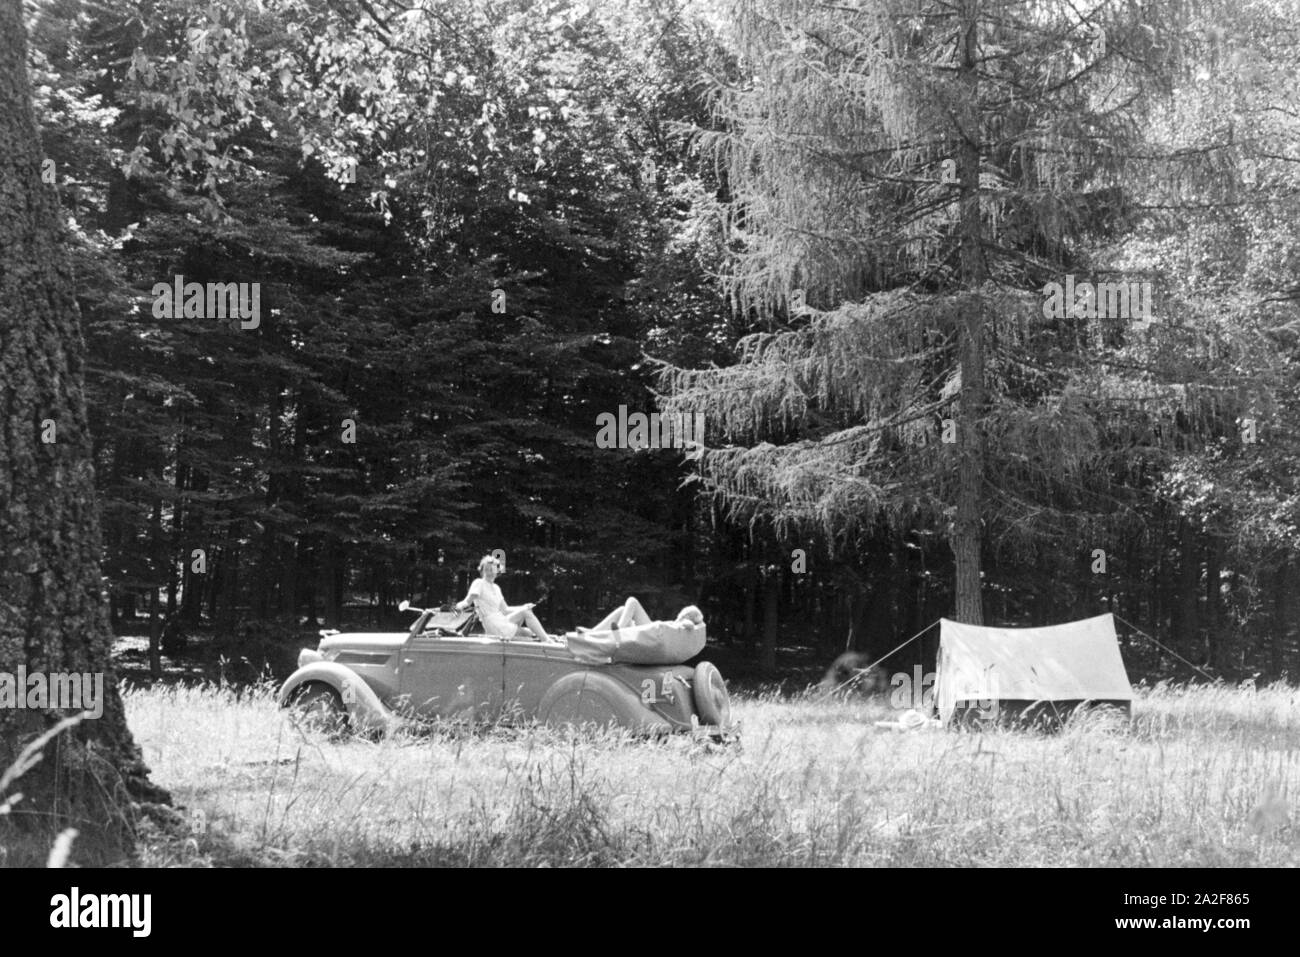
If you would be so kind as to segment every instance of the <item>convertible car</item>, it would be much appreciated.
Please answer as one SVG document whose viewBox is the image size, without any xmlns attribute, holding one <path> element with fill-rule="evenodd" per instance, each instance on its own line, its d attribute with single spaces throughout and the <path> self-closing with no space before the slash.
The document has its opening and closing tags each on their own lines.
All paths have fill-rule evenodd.
<svg viewBox="0 0 1300 957">
<path fill-rule="evenodd" d="M 281 707 L 292 707 L 315 724 L 364 731 L 385 730 L 398 717 L 538 720 L 549 725 L 615 725 L 651 734 L 700 729 L 718 737 L 730 727 L 729 696 L 719 670 L 707 661 L 694 665 L 587 664 L 579 660 L 563 641 L 540 642 L 529 638 L 507 639 L 484 633 L 475 614 L 431 609 L 415 609 L 403 602 L 400 609 L 420 612 L 408 632 L 343 634 L 324 630 L 317 649 L 301 651 L 297 669 L 285 682 L 278 696 Z"/>
</svg>

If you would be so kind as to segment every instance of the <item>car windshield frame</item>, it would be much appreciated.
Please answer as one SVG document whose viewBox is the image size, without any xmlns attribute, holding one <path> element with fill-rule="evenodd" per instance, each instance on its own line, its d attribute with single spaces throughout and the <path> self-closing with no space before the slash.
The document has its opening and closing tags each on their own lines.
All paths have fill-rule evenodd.
<svg viewBox="0 0 1300 957">
<path fill-rule="evenodd" d="M 433 611 L 415 637 L 423 636 L 452 638 L 469 636 L 469 632 L 476 617 L 474 611 L 464 612 L 454 612 Z"/>
</svg>

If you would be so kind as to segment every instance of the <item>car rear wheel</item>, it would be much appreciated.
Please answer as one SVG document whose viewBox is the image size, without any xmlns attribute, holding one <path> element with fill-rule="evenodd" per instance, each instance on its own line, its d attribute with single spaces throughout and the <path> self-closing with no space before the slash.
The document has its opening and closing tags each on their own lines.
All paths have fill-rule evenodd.
<svg viewBox="0 0 1300 957">
<path fill-rule="evenodd" d="M 333 734 L 340 733 L 347 728 L 348 720 L 347 711 L 341 696 L 335 689 L 321 682 L 313 682 L 304 686 L 295 694 L 290 706 L 291 710 L 299 724 L 308 729 Z"/>
<path fill-rule="evenodd" d="M 718 669 L 709 662 L 701 662 L 694 668 L 693 695 L 696 710 L 702 723 L 724 727 L 730 725 L 730 709 L 729 696 L 723 679 Z"/>
<path fill-rule="evenodd" d="M 543 698 L 539 708 L 539 717 L 543 723 L 553 726 L 578 726 L 591 724 L 604 726 L 621 723 L 619 710 L 603 689 L 599 681 L 592 680 L 586 675 L 571 675 L 555 684 Z"/>
</svg>

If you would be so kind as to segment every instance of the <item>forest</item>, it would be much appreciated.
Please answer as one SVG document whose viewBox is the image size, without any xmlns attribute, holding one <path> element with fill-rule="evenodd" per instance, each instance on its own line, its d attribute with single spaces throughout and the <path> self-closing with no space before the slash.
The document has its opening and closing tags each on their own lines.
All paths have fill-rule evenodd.
<svg viewBox="0 0 1300 957">
<path fill-rule="evenodd" d="M 1133 677 L 1284 678 L 1300 665 L 1296 416 L 1300 226 L 1294 2 L 1180 2 L 879 2 L 837 5 L 781 0 L 211 0 L 39 0 L 25 5 L 34 110 L 80 313 L 103 571 L 115 634 L 147 636 L 155 675 L 165 654 L 258 655 L 323 627 L 398 625 L 397 604 L 460 600 L 481 554 L 503 557 L 510 600 L 537 601 L 549 628 L 592 622 L 630 594 L 664 615 L 697 603 L 739 667 L 779 679 L 793 646 L 824 662 L 848 648 L 877 657 L 942 616 L 988 624 L 1040 624 L 1116 612 Z M 625 425 L 635 414 L 675 419 L 689 442 L 651 441 Z"/>
</svg>

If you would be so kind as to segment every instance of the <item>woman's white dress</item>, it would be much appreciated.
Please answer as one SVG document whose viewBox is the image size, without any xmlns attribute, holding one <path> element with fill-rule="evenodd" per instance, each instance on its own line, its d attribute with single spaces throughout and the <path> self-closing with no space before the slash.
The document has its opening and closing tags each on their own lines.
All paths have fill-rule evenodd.
<svg viewBox="0 0 1300 957">
<path fill-rule="evenodd" d="M 470 587 L 468 597 L 474 600 L 476 609 L 486 633 L 504 638 L 513 638 L 521 627 L 506 618 L 508 606 L 500 588 L 495 582 L 489 582 L 483 578 L 477 578 Z"/>
</svg>

